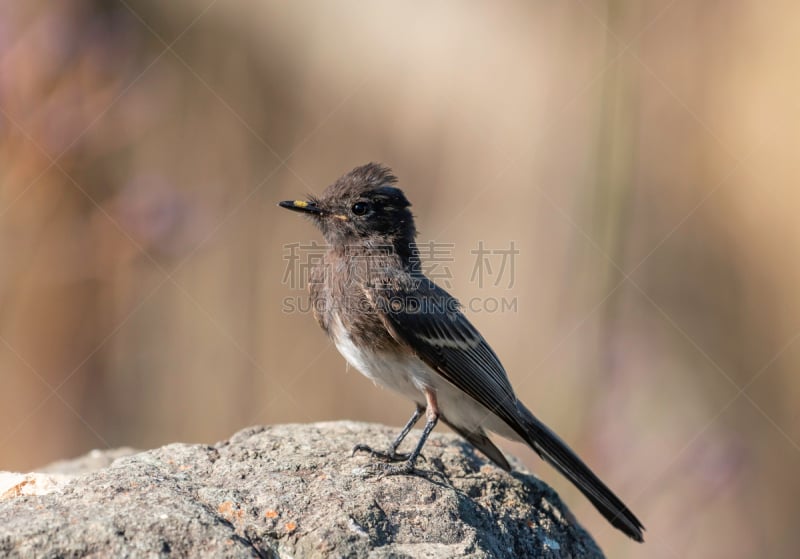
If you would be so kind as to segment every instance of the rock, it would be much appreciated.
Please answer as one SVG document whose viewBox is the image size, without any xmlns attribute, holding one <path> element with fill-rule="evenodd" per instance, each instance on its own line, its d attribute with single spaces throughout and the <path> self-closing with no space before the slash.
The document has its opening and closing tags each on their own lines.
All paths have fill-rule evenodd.
<svg viewBox="0 0 800 559">
<path fill-rule="evenodd" d="M 83 456 L 75 459 L 57 461 L 37 470 L 40 473 L 48 473 L 74 475 L 92 472 L 109 466 L 118 458 L 135 454 L 142 451 L 127 447 L 120 447 L 122 448 L 103 450 L 94 450 Z"/>
<path fill-rule="evenodd" d="M 375 459 L 363 454 L 351 458 L 350 449 L 359 441 L 383 449 L 395 434 L 392 428 L 349 422 L 248 428 L 215 446 L 176 444 L 127 456 L 125 450 L 83 459 L 78 463 L 59 463 L 48 468 L 49 474 L 12 474 L 36 480 L 0 490 L 0 555 L 16 557 L 138 556 L 289 557 L 364 557 L 375 558 L 514 557 L 602 557 L 602 553 L 549 487 L 527 472 L 508 474 L 493 466 L 455 435 L 434 434 L 426 445 L 419 476 L 376 477 L 370 467 Z M 44 478 L 57 480 L 39 495 L 36 490 Z"/>
</svg>

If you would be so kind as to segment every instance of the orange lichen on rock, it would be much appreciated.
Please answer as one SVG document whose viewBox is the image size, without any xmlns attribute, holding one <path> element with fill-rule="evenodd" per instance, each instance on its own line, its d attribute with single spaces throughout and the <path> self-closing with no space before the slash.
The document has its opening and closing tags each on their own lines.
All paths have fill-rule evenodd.
<svg viewBox="0 0 800 559">
<path fill-rule="evenodd" d="M 227 521 L 240 520 L 244 515 L 244 511 L 235 507 L 231 501 L 225 501 L 219 505 L 217 509 L 218 513 L 224 517 Z"/>
</svg>

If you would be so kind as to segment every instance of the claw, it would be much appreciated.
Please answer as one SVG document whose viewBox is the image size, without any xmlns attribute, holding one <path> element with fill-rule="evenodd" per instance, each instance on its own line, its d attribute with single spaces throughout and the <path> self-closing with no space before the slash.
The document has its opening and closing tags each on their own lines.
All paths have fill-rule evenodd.
<svg viewBox="0 0 800 559">
<path fill-rule="evenodd" d="M 371 453 L 372 449 L 369 447 L 365 445 L 361 444 L 358 444 L 353 447 L 351 454 L 351 457 L 355 456 L 356 453 L 360 451 L 366 451 Z"/>
<path fill-rule="evenodd" d="M 358 444 L 353 447 L 351 456 L 354 456 L 358 452 L 367 452 L 374 457 L 384 460 L 392 462 L 404 461 L 409 460 L 410 454 L 404 453 L 398 453 L 393 450 L 385 451 L 377 451 L 366 445 L 362 444 Z"/>
</svg>

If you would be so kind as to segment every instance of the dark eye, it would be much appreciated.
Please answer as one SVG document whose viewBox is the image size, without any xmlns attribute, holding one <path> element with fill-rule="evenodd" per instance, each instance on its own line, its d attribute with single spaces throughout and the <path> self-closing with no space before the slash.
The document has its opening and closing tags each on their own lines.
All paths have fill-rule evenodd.
<svg viewBox="0 0 800 559">
<path fill-rule="evenodd" d="M 351 208 L 354 215 L 361 216 L 367 213 L 368 209 L 368 204 L 365 202 L 357 202 Z"/>
</svg>

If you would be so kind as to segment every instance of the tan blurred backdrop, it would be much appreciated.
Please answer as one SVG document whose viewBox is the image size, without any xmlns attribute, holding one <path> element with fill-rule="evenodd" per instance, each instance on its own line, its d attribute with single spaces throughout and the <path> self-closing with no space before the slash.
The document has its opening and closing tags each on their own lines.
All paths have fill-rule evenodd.
<svg viewBox="0 0 800 559">
<path fill-rule="evenodd" d="M 413 204 L 422 240 L 449 246 L 446 264 L 451 290 L 464 301 L 514 300 L 517 309 L 477 309 L 469 315 L 499 353 L 521 398 L 580 452 L 640 516 L 648 528 L 646 545 L 636 546 L 611 529 L 583 498 L 525 447 L 503 444 L 554 486 L 611 557 L 791 557 L 799 551 L 800 381 L 800 310 L 799 141 L 800 4 L 787 1 L 684 1 L 355 2 L 36 0 L 0 3 L 0 469 L 23 470 L 94 448 L 221 440 L 248 424 L 348 419 L 403 424 L 410 406 L 350 371 L 307 313 L 285 311 L 286 302 L 302 298 L 286 245 L 321 239 L 310 224 L 275 207 L 276 201 L 319 191 L 351 167 L 373 160 L 392 165 Z M 476 249 L 507 250 L 512 242 L 517 250 L 512 277 L 480 283 L 475 279 Z"/>
</svg>

